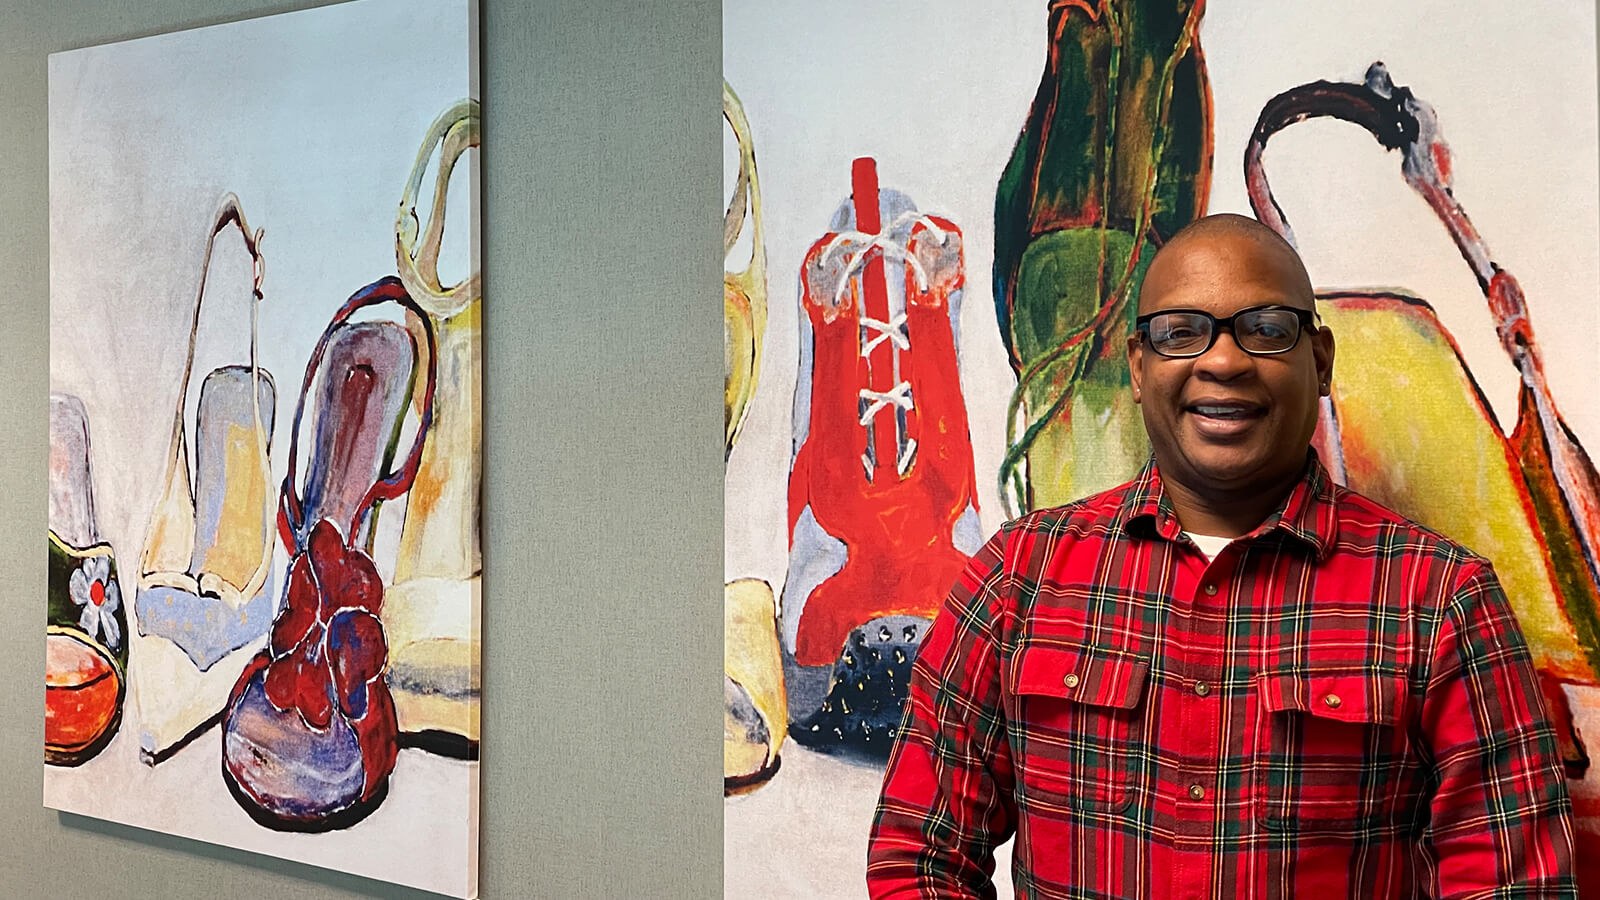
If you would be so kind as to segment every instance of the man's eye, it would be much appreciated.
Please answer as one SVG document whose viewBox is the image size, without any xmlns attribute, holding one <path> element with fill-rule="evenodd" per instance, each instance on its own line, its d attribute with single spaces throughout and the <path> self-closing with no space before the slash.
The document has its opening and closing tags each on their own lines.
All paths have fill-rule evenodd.
<svg viewBox="0 0 1600 900">
<path fill-rule="evenodd" d="M 1277 342 L 1288 341 L 1294 334 L 1294 323 L 1282 316 L 1274 315 L 1261 315 L 1239 323 L 1246 335 L 1266 341 Z"/>
<path fill-rule="evenodd" d="M 1180 321 L 1162 323 L 1157 330 L 1158 339 L 1169 342 L 1185 342 L 1204 338 L 1205 334 L 1204 330 L 1192 322 L 1180 320 Z"/>
</svg>

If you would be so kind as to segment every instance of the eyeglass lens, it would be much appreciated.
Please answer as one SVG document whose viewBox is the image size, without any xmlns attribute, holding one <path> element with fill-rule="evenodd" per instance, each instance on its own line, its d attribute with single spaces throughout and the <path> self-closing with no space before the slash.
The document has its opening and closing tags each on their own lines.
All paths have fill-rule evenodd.
<svg viewBox="0 0 1600 900">
<path fill-rule="evenodd" d="M 1285 352 L 1297 344 L 1300 328 L 1300 318 L 1295 310 L 1280 308 L 1265 308 L 1242 311 L 1227 319 L 1219 320 L 1203 312 L 1193 311 L 1158 313 L 1150 317 L 1148 325 L 1149 340 L 1153 349 L 1162 355 L 1183 356 L 1204 354 L 1212 345 L 1219 325 L 1230 330 L 1241 349 L 1253 354 L 1271 354 Z"/>
</svg>

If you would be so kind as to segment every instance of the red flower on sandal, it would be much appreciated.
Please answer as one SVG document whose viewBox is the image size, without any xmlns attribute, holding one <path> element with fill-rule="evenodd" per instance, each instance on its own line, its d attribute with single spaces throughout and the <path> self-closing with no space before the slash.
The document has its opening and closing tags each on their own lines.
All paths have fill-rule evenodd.
<svg viewBox="0 0 1600 900">
<path fill-rule="evenodd" d="M 285 609 L 273 626 L 270 643 L 272 661 L 267 666 L 264 688 L 268 699 L 279 711 L 295 710 L 308 726 L 322 731 L 329 726 L 335 704 L 348 720 L 362 720 L 367 714 L 373 684 L 381 677 L 387 658 L 387 646 L 379 615 L 384 588 L 374 563 L 362 551 L 346 547 L 336 527 L 324 519 L 313 527 L 306 551 L 296 559 L 290 572 Z"/>
<path fill-rule="evenodd" d="M 373 562 L 361 549 L 348 547 L 335 524 L 321 518 L 311 528 L 304 550 L 293 557 L 283 606 L 273 624 L 268 647 L 253 658 L 239 678 L 224 712 L 224 775 L 232 793 L 258 823 L 280 830 L 317 831 L 347 827 L 365 817 L 382 799 L 398 754 L 395 707 L 384 676 L 388 646 L 378 614 L 385 589 Z"/>
</svg>

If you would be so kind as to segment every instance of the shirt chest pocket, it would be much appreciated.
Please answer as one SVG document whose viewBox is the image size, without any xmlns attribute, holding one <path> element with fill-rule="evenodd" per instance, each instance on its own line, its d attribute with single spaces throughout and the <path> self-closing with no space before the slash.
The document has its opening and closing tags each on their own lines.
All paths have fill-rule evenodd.
<svg viewBox="0 0 1600 900">
<path fill-rule="evenodd" d="M 1407 684 L 1401 675 L 1366 669 L 1310 672 L 1267 672 L 1257 676 L 1258 711 L 1252 768 L 1253 792 L 1258 822 L 1267 829 L 1292 831 L 1304 835 L 1318 833 L 1345 834 L 1390 824 L 1401 824 L 1415 818 L 1421 786 L 1418 765 L 1410 750 L 1406 724 Z"/>
<path fill-rule="evenodd" d="M 1013 760 L 1017 764 L 1021 803 L 1035 813 L 1047 813 L 1053 807 L 1107 810 L 1125 808 L 1132 796 L 1130 788 L 1141 761 L 1146 711 L 1145 694 L 1149 663 L 1146 659 L 1101 648 L 1035 643 L 1024 645 L 1013 661 L 1012 679 L 1016 708 L 1011 724 Z"/>
</svg>

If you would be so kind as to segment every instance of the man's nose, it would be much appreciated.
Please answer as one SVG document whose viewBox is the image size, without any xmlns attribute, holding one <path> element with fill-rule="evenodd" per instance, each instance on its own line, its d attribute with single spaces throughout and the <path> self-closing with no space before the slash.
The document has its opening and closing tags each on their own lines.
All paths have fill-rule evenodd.
<svg viewBox="0 0 1600 900">
<path fill-rule="evenodd" d="M 1219 330 L 1213 345 L 1194 361 L 1194 373 L 1220 381 L 1227 381 L 1239 377 L 1254 368 L 1254 359 L 1241 349 L 1235 339 L 1231 329 L 1224 328 Z"/>
</svg>

